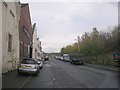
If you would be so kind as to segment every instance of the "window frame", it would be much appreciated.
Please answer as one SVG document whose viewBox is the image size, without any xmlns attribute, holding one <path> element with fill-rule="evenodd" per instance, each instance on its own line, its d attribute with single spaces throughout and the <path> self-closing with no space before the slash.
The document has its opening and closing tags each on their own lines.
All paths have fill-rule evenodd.
<svg viewBox="0 0 120 90">
<path fill-rule="evenodd" d="M 4 5 L 7 9 L 8 5 L 4 0 L 3 2 Z"/>
<path fill-rule="evenodd" d="M 8 36 L 8 52 L 11 52 L 12 50 L 12 42 L 13 40 L 12 41 L 12 37 L 13 39 L 12 34 L 9 33 Z"/>
<path fill-rule="evenodd" d="M 30 35 L 26 27 L 24 25 L 23 27 L 23 31 L 28 38 L 30 38 Z"/>
</svg>

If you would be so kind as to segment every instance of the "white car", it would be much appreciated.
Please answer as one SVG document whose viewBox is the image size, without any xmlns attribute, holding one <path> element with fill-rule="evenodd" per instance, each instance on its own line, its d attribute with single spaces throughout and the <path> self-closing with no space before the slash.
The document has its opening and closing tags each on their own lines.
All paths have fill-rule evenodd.
<svg viewBox="0 0 120 90">
<path fill-rule="evenodd" d="M 48 56 L 45 56 L 45 61 L 50 59 L 49 58 Z"/>
<path fill-rule="evenodd" d="M 43 61 L 41 59 L 37 59 L 38 63 L 40 69 L 42 69 L 43 65 Z"/>
<path fill-rule="evenodd" d="M 63 61 L 63 57 L 61 55 L 60 59 Z"/>
<path fill-rule="evenodd" d="M 37 60 L 32 58 L 26 58 L 28 59 L 23 59 L 18 68 L 18 75 L 22 73 L 24 73 L 35 74 L 37 76 L 39 72 L 39 66 Z"/>
<path fill-rule="evenodd" d="M 61 56 L 56 56 L 55 59 L 59 60 L 63 60 L 63 57 Z"/>
</svg>

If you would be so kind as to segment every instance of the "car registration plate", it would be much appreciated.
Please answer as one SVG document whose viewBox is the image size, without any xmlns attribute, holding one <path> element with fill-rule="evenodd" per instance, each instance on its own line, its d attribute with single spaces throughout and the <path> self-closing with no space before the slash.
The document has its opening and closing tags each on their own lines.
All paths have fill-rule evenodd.
<svg viewBox="0 0 120 90">
<path fill-rule="evenodd" d="M 27 67 L 32 67 L 30 66 L 24 66 Z"/>
</svg>

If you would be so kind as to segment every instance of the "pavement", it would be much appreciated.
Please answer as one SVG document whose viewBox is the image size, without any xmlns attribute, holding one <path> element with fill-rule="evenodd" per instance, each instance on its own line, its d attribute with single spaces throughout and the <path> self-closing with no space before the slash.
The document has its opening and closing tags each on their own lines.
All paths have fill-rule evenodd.
<svg viewBox="0 0 120 90">
<path fill-rule="evenodd" d="M 120 67 L 111 66 L 107 65 L 94 64 L 85 63 L 85 65 L 96 68 L 107 69 L 105 70 L 117 71 L 117 72 L 120 71 Z"/>
<path fill-rule="evenodd" d="M 118 80 L 120 77 L 118 76 L 118 72 L 113 71 L 115 70 L 111 70 L 100 68 L 95 68 L 95 64 L 94 67 L 87 64 L 83 65 L 78 65 L 70 64 L 69 62 L 59 61 L 61 60 L 50 59 L 52 60 L 45 61 L 44 65 L 43 63 L 43 67 L 40 71 L 39 75 L 37 77 L 33 75 L 21 75 L 19 76 L 18 77 L 16 69 L 15 71 L 12 71 L 4 75 L 3 76 L 2 80 L 3 84 L 2 83 L 3 88 L 118 88 L 119 85 Z"/>
<path fill-rule="evenodd" d="M 11 71 L 3 75 L 2 76 L 2 88 L 19 88 L 23 87 L 25 82 L 33 76 L 30 75 L 26 75 L 26 74 L 22 76 L 23 75 L 19 76 L 17 74 L 17 70 L 12 70 L 14 71 Z"/>
</svg>

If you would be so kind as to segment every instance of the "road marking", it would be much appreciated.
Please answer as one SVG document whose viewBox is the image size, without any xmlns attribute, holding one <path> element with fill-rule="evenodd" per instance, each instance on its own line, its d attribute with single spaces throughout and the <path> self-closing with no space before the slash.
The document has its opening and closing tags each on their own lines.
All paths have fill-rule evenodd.
<svg viewBox="0 0 120 90">
<path fill-rule="evenodd" d="M 46 64 L 45 65 L 45 66 L 49 66 L 48 67 L 52 65 Z"/>
<path fill-rule="evenodd" d="M 31 79 L 31 76 L 29 76 L 23 83 L 19 88 L 23 88 L 27 82 Z"/>
<path fill-rule="evenodd" d="M 54 82 L 56 80 L 51 70 L 50 73 L 52 75 L 53 79 Z M 57 65 L 55 63 L 51 62 L 51 65 L 56 67 Z"/>
<path fill-rule="evenodd" d="M 52 65 L 56 67 L 57 65 L 55 63 L 51 62 L 51 66 Z"/>
</svg>

